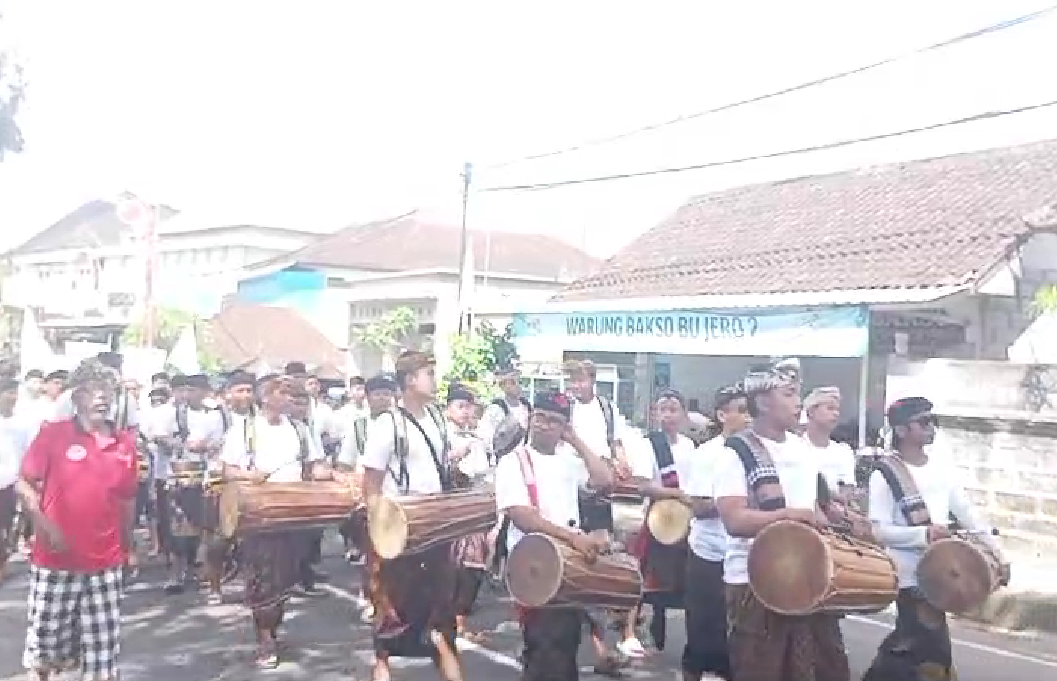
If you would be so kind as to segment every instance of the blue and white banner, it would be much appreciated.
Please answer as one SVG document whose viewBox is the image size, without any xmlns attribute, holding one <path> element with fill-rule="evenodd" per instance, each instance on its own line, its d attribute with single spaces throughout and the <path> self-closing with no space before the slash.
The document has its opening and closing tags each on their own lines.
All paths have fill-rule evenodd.
<svg viewBox="0 0 1057 681">
<path fill-rule="evenodd" d="M 840 307 L 806 311 L 755 310 L 747 313 L 696 310 L 552 313 L 516 314 L 513 321 L 515 339 L 522 357 L 559 356 L 565 351 L 630 352 L 715 356 L 785 356 L 860 357 L 867 354 L 869 335 L 868 311 L 860 307 Z"/>
</svg>

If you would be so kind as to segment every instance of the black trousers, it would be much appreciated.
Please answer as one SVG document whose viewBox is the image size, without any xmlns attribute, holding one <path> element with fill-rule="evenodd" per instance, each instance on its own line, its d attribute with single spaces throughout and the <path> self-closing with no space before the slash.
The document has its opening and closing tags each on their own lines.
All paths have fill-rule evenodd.
<svg viewBox="0 0 1057 681">
<path fill-rule="evenodd" d="M 681 665 L 684 672 L 698 677 L 707 672 L 728 679 L 732 678 L 727 646 L 726 592 L 723 577 L 723 561 L 709 561 L 697 556 L 692 550 L 688 552 L 684 597 L 685 611 L 686 639 Z"/>
<path fill-rule="evenodd" d="M 582 611 L 576 608 L 545 608 L 529 610 L 522 615 L 521 621 L 524 644 L 522 681 L 579 681 L 577 654 L 581 643 L 584 618 Z"/>
</svg>

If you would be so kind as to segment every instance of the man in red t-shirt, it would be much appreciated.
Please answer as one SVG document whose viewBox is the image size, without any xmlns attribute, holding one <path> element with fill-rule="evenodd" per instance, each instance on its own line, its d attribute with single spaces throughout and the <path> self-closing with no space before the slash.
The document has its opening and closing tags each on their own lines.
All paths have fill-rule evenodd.
<svg viewBox="0 0 1057 681">
<path fill-rule="evenodd" d="M 25 507 L 32 518 L 35 534 L 32 548 L 28 627 L 23 662 L 31 680 L 46 681 L 51 674 L 79 665 L 84 679 L 118 679 L 118 660 L 122 572 L 130 537 L 129 517 L 137 486 L 135 440 L 128 430 L 116 429 L 110 417 L 119 379 L 116 373 L 93 358 L 82 363 L 70 377 L 74 417 L 44 425 L 23 459 L 18 486 Z"/>
</svg>

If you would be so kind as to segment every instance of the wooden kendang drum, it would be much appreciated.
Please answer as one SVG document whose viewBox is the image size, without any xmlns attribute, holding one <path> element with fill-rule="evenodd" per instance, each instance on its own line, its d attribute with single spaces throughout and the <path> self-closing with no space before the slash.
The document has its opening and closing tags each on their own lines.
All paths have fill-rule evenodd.
<svg viewBox="0 0 1057 681">
<path fill-rule="evenodd" d="M 672 546 L 684 541 L 688 535 L 693 514 L 692 509 L 680 501 L 673 499 L 663 499 L 654 502 L 650 505 L 646 518 L 646 526 L 653 538 L 662 545 Z"/>
<path fill-rule="evenodd" d="M 250 534 L 301 529 L 316 529 L 339 524 L 348 519 L 359 500 L 354 490 L 346 484 L 333 481 L 310 481 L 254 483 L 239 481 L 225 483 L 220 493 L 218 530 L 227 537 Z"/>
<path fill-rule="evenodd" d="M 974 533 L 959 533 L 958 536 L 933 542 L 925 552 L 916 569 L 918 585 L 928 602 L 938 609 L 949 613 L 960 614 L 979 608 L 1001 586 L 1008 583 L 1008 566 L 1003 565 L 1001 558 L 983 538 Z"/>
<path fill-rule="evenodd" d="M 541 607 L 592 606 L 623 610 L 631 609 L 640 602 L 643 592 L 643 581 L 636 558 L 626 554 L 606 554 L 589 563 L 584 556 L 571 547 L 546 535 L 535 533 L 524 536 L 508 555 L 505 580 L 509 593 L 521 606 L 535 608 Z"/>
<path fill-rule="evenodd" d="M 781 520 L 767 526 L 754 538 L 748 557 L 749 584 L 758 600 L 770 610 L 783 615 L 805 615 L 819 612 L 868 613 L 881 611 L 891 604 L 898 595 L 898 578 L 895 564 L 882 548 L 848 535 L 827 530 L 818 530 L 806 524 L 790 520 Z"/>
<path fill-rule="evenodd" d="M 382 497 L 367 507 L 368 531 L 373 548 L 380 558 L 390 560 L 405 554 L 416 553 L 476 533 L 486 533 L 498 522 L 495 495 L 491 490 L 469 490 L 463 491 L 393 498 Z"/>
<path fill-rule="evenodd" d="M 186 459 L 177 459 L 170 462 L 171 475 L 170 480 L 172 484 L 178 487 L 198 486 L 203 484 L 207 469 L 207 464 L 204 460 L 196 459 L 184 460 Z"/>
</svg>

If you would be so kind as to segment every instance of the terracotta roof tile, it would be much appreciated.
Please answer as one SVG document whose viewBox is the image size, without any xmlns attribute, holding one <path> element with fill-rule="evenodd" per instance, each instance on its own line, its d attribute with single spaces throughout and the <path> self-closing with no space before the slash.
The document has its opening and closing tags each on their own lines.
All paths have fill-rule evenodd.
<svg viewBox="0 0 1057 681">
<path fill-rule="evenodd" d="M 349 226 L 334 234 L 321 238 L 298 251 L 254 266 L 258 268 L 280 261 L 298 265 L 388 271 L 395 271 L 459 267 L 460 226 L 429 223 L 413 212 L 393 219 Z M 600 261 L 554 237 L 538 234 L 521 234 L 493 231 L 489 242 L 486 232 L 472 231 L 475 267 L 481 271 L 549 278 L 561 281 L 572 281 L 596 269 Z"/>
<path fill-rule="evenodd" d="M 568 301 L 635 297 L 778 293 L 881 288 L 932 287 L 970 283 L 988 272 L 1030 228 L 1023 216 L 1057 200 L 1057 139 L 1032 144 L 742 187 L 692 199 L 671 216 L 610 259 L 596 272 L 566 287 L 554 300 Z"/>
<path fill-rule="evenodd" d="M 307 320 L 291 309 L 279 307 L 236 303 L 225 308 L 206 323 L 202 343 L 227 369 L 269 367 L 274 371 L 281 370 L 289 361 L 302 361 L 310 367 L 319 367 L 318 371 L 324 378 L 337 378 L 345 364 L 345 355 Z"/>
</svg>

